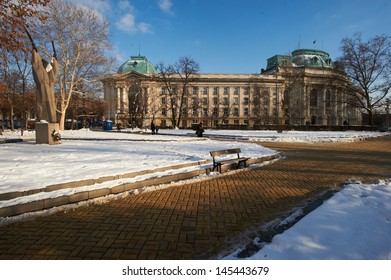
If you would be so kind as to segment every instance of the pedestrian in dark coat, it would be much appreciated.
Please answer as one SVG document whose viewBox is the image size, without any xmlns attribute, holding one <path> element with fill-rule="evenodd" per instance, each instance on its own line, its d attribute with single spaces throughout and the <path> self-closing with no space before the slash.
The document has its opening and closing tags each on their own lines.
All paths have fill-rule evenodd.
<svg viewBox="0 0 391 280">
<path fill-rule="evenodd" d="M 151 127 L 152 135 L 155 134 L 156 130 L 156 126 L 153 121 L 152 123 L 151 121 Z"/>
<path fill-rule="evenodd" d="M 204 130 L 203 125 L 203 124 L 204 123 L 200 122 L 197 127 L 196 132 L 197 136 L 199 137 L 203 137 Z"/>
</svg>

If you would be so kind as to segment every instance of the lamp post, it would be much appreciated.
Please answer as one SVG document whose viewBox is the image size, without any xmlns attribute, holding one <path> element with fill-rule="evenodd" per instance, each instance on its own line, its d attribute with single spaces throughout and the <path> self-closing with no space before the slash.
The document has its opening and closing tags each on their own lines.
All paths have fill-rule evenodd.
<svg viewBox="0 0 391 280">
<path fill-rule="evenodd" d="M 386 98 L 386 130 L 388 133 L 389 129 L 389 102 L 390 102 L 389 98 Z"/>
<path fill-rule="evenodd" d="M 276 103 L 276 107 L 275 120 L 275 125 L 278 125 L 279 123 L 279 102 L 278 85 L 278 74 L 279 70 L 277 66 L 275 72 L 276 81 L 275 84 Z"/>
</svg>

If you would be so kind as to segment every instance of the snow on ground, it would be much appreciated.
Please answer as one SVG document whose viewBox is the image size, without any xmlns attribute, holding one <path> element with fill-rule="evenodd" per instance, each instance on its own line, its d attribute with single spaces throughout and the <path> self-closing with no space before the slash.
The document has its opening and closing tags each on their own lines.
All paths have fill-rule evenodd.
<svg viewBox="0 0 391 280">
<path fill-rule="evenodd" d="M 194 130 L 161 130 L 161 135 L 152 135 L 144 131 L 126 131 L 130 133 L 98 132 L 83 129 L 78 131 L 64 131 L 62 135 L 64 139 L 61 145 L 36 145 L 34 141 L 9 144 L 0 144 L 0 193 L 37 188 L 57 183 L 118 174 L 196 161 L 210 158 L 208 151 L 232 147 L 241 147 L 244 156 L 260 157 L 276 153 L 253 143 L 245 142 L 218 141 L 194 137 Z M 391 181 L 382 181 L 374 185 L 351 184 L 301 220 L 282 234 L 275 236 L 271 244 L 265 244 L 261 250 L 248 259 L 391 259 Z M 370 132 L 287 132 L 280 133 L 267 131 L 218 131 L 208 130 L 206 135 L 224 138 L 255 141 L 292 141 L 309 142 L 352 141 L 384 135 L 384 133 Z M 17 134 L 7 131 L 0 136 L 0 140 L 15 138 L 22 138 Z M 27 139 L 36 137 L 33 132 L 25 132 L 23 138 Z M 237 252 L 230 255 L 225 259 L 236 259 Z"/>
<path fill-rule="evenodd" d="M 67 131 L 63 133 L 63 137 L 93 139 L 91 140 L 68 140 L 64 139 L 60 145 L 38 145 L 33 142 L 22 142 L 11 144 L 0 144 L 1 159 L 0 164 L 0 193 L 37 189 L 50 185 L 73 181 L 116 175 L 174 165 L 196 162 L 202 160 L 210 160 L 209 151 L 214 150 L 237 147 L 241 148 L 243 156 L 257 158 L 275 154 L 274 151 L 252 143 L 227 142 L 177 136 L 162 136 L 134 134 L 111 133 L 88 131 Z M 107 140 L 113 138 L 118 140 Z"/>
<path fill-rule="evenodd" d="M 306 216 L 292 227 L 281 234 L 275 236 L 270 244 L 260 244 L 265 246 L 248 260 L 391 260 L 391 180 L 371 184 L 363 184 L 357 183 L 348 185 L 318 208 Z M 236 259 L 237 251 L 224 259 Z M 256 240 L 259 245 L 263 240 Z"/>
<path fill-rule="evenodd" d="M 241 140 L 275 142 L 335 142 L 346 141 L 350 142 L 385 135 L 385 133 L 373 131 L 283 131 L 281 134 L 275 131 L 259 130 L 222 130 L 208 129 L 204 133 L 205 137 L 228 138 L 237 138 Z M 78 130 L 70 130 L 64 131 L 60 134 L 66 138 L 82 138 L 86 139 L 97 138 L 144 140 L 159 140 L 163 141 L 176 140 L 181 136 L 183 141 L 190 136 L 195 136 L 194 130 L 182 129 L 160 129 L 158 135 L 151 135 L 150 130 L 128 129 L 120 131 L 125 133 L 118 133 L 114 130 L 110 132 L 106 132 L 92 131 L 84 129 Z M 13 133 L 9 130 L 0 135 L 0 139 L 9 139 L 22 138 L 26 139 L 31 138 L 35 138 L 35 131 L 24 131 L 24 135 L 20 136 L 21 132 L 16 129 Z"/>
<path fill-rule="evenodd" d="M 385 133 L 369 131 L 292 131 L 284 131 L 280 133 L 276 131 L 262 130 L 223 130 L 207 129 L 204 136 L 209 137 L 241 139 L 245 140 L 263 142 L 342 142 L 340 141 L 349 142 L 385 135 L 383 134 Z M 194 135 L 194 131 L 188 130 L 162 130 L 162 131 L 170 134 L 187 135 Z"/>
</svg>

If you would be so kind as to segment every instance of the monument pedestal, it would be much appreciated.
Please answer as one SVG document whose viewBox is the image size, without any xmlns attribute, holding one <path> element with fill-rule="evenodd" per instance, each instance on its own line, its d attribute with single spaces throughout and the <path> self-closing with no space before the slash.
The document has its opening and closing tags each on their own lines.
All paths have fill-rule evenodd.
<svg viewBox="0 0 391 280">
<path fill-rule="evenodd" d="M 60 135 L 59 134 L 59 123 L 36 123 L 35 129 L 36 131 L 36 144 L 47 144 L 52 145 L 61 143 L 56 134 Z"/>
</svg>

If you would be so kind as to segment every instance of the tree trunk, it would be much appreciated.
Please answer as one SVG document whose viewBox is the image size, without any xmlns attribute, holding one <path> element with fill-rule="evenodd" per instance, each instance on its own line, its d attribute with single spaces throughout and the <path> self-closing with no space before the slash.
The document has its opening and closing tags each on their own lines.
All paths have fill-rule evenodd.
<svg viewBox="0 0 391 280">
<path fill-rule="evenodd" d="M 374 124 L 373 118 L 373 114 L 372 110 L 368 110 L 368 124 L 371 126 L 375 125 Z"/>
<path fill-rule="evenodd" d="M 60 131 L 64 131 L 65 129 L 65 110 L 64 110 L 60 113 L 59 124 L 59 129 Z"/>
<path fill-rule="evenodd" d="M 1 136 L 3 131 L 4 133 L 4 115 L 1 109 L 0 112 L 0 120 L 1 118 L 0 125 L 0 134 Z"/>
<path fill-rule="evenodd" d="M 10 112 L 9 116 L 10 122 L 11 131 L 14 131 L 14 117 L 13 119 L 14 113 L 14 109 L 11 105 Z"/>
</svg>

